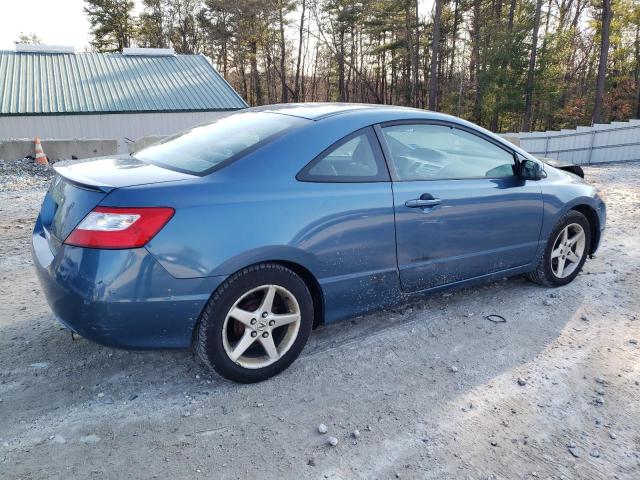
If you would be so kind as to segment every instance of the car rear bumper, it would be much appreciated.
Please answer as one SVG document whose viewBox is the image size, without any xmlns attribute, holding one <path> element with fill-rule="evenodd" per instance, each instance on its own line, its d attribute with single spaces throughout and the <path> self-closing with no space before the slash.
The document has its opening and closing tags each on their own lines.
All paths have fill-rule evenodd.
<svg viewBox="0 0 640 480">
<path fill-rule="evenodd" d="M 211 277 L 188 279 L 176 279 L 165 270 L 146 249 L 116 250 L 91 249 L 62 245 L 53 253 L 45 234 L 37 223 L 32 240 L 32 253 L 37 274 L 48 302 L 55 316 L 66 326 L 78 334 L 97 343 L 115 348 L 138 349 L 186 348 L 191 345 L 194 328 L 201 312 L 213 291 L 221 284 L 225 277 Z"/>
</svg>

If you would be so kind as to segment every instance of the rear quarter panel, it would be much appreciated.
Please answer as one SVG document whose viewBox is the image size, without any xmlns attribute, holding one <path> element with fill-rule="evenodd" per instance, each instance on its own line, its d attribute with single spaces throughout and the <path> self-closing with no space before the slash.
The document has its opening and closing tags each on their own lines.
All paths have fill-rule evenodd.
<svg viewBox="0 0 640 480">
<path fill-rule="evenodd" d="M 351 131 L 315 127 L 322 124 L 314 124 L 304 132 L 283 137 L 211 175 L 186 181 L 118 189 L 113 192 L 101 203 L 116 206 L 172 206 L 177 212 L 167 226 L 145 247 L 172 276 L 179 278 L 187 278 L 229 275 L 253 263 L 268 261 L 284 261 L 299 264 L 311 272 L 321 285 L 327 307 L 325 315 L 326 322 L 378 308 L 396 295 L 398 284 L 395 251 L 395 235 L 391 186 L 389 182 L 365 183 L 313 183 L 296 181 L 295 174 L 327 147 Z"/>
</svg>

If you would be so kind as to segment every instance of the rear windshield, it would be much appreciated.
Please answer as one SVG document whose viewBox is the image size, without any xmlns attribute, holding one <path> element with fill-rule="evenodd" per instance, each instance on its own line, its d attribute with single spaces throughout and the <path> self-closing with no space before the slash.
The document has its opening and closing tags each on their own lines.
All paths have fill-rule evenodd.
<svg viewBox="0 0 640 480">
<path fill-rule="evenodd" d="M 205 174 L 234 160 L 269 141 L 290 128 L 307 122 L 306 120 L 296 117 L 271 113 L 246 111 L 235 113 L 167 138 L 136 153 L 134 158 L 171 169 L 194 174 Z"/>
</svg>

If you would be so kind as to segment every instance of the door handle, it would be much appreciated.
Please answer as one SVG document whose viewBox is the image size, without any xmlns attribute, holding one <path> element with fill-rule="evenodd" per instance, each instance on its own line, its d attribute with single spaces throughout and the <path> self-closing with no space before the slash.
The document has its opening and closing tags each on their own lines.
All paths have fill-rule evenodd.
<svg viewBox="0 0 640 480">
<path fill-rule="evenodd" d="M 425 199 L 419 198 L 421 199 L 415 199 L 409 200 L 405 202 L 405 206 L 409 208 L 424 208 L 433 207 L 441 204 L 441 200 L 433 198 L 429 199 Z"/>
</svg>

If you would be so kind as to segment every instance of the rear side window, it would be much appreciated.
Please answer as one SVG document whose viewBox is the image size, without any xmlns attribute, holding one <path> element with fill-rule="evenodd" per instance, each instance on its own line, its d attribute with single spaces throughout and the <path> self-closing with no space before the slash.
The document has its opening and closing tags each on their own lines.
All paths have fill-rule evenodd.
<svg viewBox="0 0 640 480">
<path fill-rule="evenodd" d="M 170 169 L 198 175 L 206 174 L 227 164 L 272 140 L 279 135 L 292 128 L 309 121 L 297 117 L 263 112 L 252 112 L 246 111 L 231 114 L 204 125 L 198 126 L 157 143 L 135 154 L 135 158 Z"/>
<path fill-rule="evenodd" d="M 367 182 L 388 181 L 389 177 L 381 153 L 379 145 L 371 128 L 367 128 L 356 132 L 341 140 L 327 149 L 303 169 L 297 176 L 298 180 L 314 182 Z"/>
</svg>

